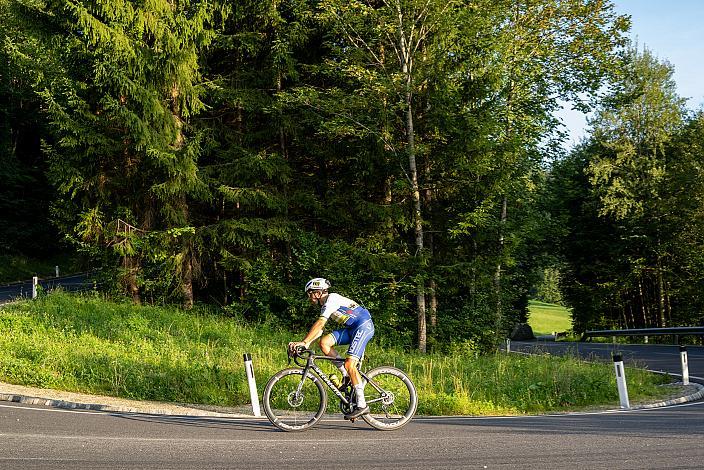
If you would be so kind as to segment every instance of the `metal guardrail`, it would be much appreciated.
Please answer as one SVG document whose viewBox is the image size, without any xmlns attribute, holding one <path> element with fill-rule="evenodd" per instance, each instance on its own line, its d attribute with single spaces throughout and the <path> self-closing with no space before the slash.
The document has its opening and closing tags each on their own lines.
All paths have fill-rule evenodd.
<svg viewBox="0 0 704 470">
<path fill-rule="evenodd" d="M 621 336 L 655 336 L 670 335 L 674 336 L 676 345 L 679 341 L 679 336 L 691 335 L 700 336 L 704 336 L 704 325 L 697 327 L 680 327 L 658 328 L 625 329 L 617 330 L 588 330 L 581 336 L 581 341 L 585 341 L 589 338 L 596 337 Z"/>
</svg>

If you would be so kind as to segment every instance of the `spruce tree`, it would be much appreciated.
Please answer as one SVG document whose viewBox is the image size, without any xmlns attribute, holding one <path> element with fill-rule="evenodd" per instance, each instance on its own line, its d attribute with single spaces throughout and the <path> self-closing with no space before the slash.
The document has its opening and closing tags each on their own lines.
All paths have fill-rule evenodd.
<svg viewBox="0 0 704 470">
<path fill-rule="evenodd" d="M 26 40 L 41 44 L 40 53 L 35 58 L 37 68 L 44 72 L 37 85 L 51 124 L 51 136 L 46 140 L 45 151 L 51 161 L 50 177 L 65 198 L 57 206 L 63 226 L 83 243 L 109 243 L 121 248 L 124 285 L 137 303 L 140 299 L 140 278 L 143 263 L 156 263 L 179 289 L 185 306 L 192 305 L 192 267 L 195 254 L 191 237 L 189 206 L 191 200 L 204 198 L 207 193 L 198 173 L 199 138 L 189 130 L 189 119 L 202 109 L 198 55 L 214 36 L 211 28 L 212 6 L 208 1 L 157 1 L 153 2 L 69 1 L 26 2 L 17 0 L 17 10 L 31 34 Z"/>
</svg>

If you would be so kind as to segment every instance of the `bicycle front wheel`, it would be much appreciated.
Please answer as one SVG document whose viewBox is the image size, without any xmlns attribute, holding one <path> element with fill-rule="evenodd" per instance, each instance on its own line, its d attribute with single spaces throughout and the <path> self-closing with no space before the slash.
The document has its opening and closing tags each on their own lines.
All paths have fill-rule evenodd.
<svg viewBox="0 0 704 470">
<path fill-rule="evenodd" d="M 302 369 L 292 368 L 280 371 L 271 378 L 264 389 L 263 400 L 263 406 L 265 413 L 272 424 L 285 431 L 302 431 L 311 427 L 322 417 L 327 405 L 327 394 L 320 380 L 312 374 L 307 374 L 304 378 Z"/>
<path fill-rule="evenodd" d="M 409 422 L 416 412 L 418 400 L 414 384 L 404 372 L 394 367 L 384 366 L 370 370 L 366 375 L 368 380 L 365 386 L 365 397 L 371 413 L 361 416 L 367 423 L 378 430 L 397 430 Z"/>
</svg>

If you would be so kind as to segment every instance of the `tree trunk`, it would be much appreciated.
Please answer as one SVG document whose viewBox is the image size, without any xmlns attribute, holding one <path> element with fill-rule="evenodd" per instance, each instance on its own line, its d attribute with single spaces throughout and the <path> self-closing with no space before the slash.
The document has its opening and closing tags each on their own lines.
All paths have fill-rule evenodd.
<svg viewBox="0 0 704 470">
<path fill-rule="evenodd" d="M 671 291 L 671 286 L 670 282 L 666 282 L 665 303 L 665 307 L 668 324 L 672 324 L 672 310 L 670 300 L 670 296 L 669 292 Z"/>
<path fill-rule="evenodd" d="M 436 292 L 436 283 L 434 279 L 431 279 L 429 283 L 430 307 L 430 324 L 433 329 L 437 327 L 437 312 L 438 304 Z"/>
<path fill-rule="evenodd" d="M 502 296 L 502 288 L 501 284 L 502 272 L 502 263 L 504 247 L 504 229 L 507 219 L 507 197 L 503 196 L 500 220 L 498 234 L 498 258 L 494 278 L 494 286 L 496 298 L 495 325 L 497 340 L 501 340 L 501 334 L 503 327 Z"/>
<path fill-rule="evenodd" d="M 416 257 L 423 257 L 423 240 L 424 236 L 422 223 L 421 202 L 415 151 L 413 112 L 413 97 L 412 90 L 413 78 L 412 44 L 407 40 L 403 28 L 404 24 L 400 5 L 397 4 L 399 16 L 399 50 L 401 54 L 401 71 L 405 79 L 406 133 L 406 141 L 410 175 L 413 205 L 413 220 L 415 239 Z M 426 307 L 425 298 L 424 273 L 420 272 L 417 279 L 417 305 L 418 347 L 421 352 L 426 352 L 427 345 Z"/>
<path fill-rule="evenodd" d="M 279 144 L 281 155 L 284 161 L 288 163 L 288 150 L 285 131 L 282 122 L 282 114 L 279 114 Z M 292 249 L 290 240 L 285 240 L 285 249 L 287 262 L 285 268 L 286 278 L 289 283 L 291 283 L 293 279 L 293 275 L 291 268 L 293 261 Z M 276 85 L 277 89 L 277 93 L 281 93 L 283 89 L 282 75 L 280 69 L 277 73 Z M 284 198 L 287 202 L 289 196 L 288 185 L 283 185 L 283 192 Z M 284 213 L 287 218 L 288 214 L 289 203 L 285 204 Z"/>
<path fill-rule="evenodd" d="M 663 273 L 662 262 L 661 258 L 658 254 L 657 265 L 657 274 L 658 290 L 659 322 L 659 327 L 666 327 L 667 323 L 665 313 L 665 299 L 666 295 L 665 290 L 665 285 Z"/>
<path fill-rule="evenodd" d="M 429 312 L 429 318 L 431 329 L 434 330 L 437 326 L 437 303 L 436 284 L 435 279 L 431 277 L 428 284 Z M 426 214 L 431 214 L 433 210 L 433 206 L 432 202 L 433 194 L 429 184 L 431 180 L 431 173 L 430 162 L 427 154 L 424 160 L 424 164 L 425 188 L 423 192 Z M 432 232 L 426 233 L 427 239 L 428 254 L 431 271 L 434 264 L 434 237 Z M 425 109 L 429 111 L 429 104 Z"/>
<path fill-rule="evenodd" d="M 628 319 L 629 323 L 627 323 L 628 327 L 631 328 L 635 328 L 636 326 L 635 317 L 632 304 L 631 303 L 628 307 Z"/>
<path fill-rule="evenodd" d="M 123 265 L 125 269 L 125 274 L 123 281 L 125 288 L 127 294 L 131 297 L 134 304 L 139 305 L 141 304 L 141 298 L 137 281 L 137 274 L 140 268 L 140 263 L 138 257 L 128 256 L 123 257 Z"/>
<path fill-rule="evenodd" d="M 436 289 L 436 284 L 435 279 L 431 277 L 429 281 L 428 293 L 430 306 L 429 307 L 429 314 L 431 329 L 435 329 L 437 326 L 437 305 L 438 305 Z M 433 247 L 433 234 L 429 232 L 428 237 L 428 246 L 429 256 L 432 263 L 434 245 Z"/>
<path fill-rule="evenodd" d="M 227 271 L 225 270 L 224 269 L 222 277 L 223 283 L 223 306 L 225 306 L 229 304 L 229 290 L 227 278 Z"/>
<path fill-rule="evenodd" d="M 187 248 L 185 253 L 182 270 L 182 283 L 183 305 L 184 309 L 191 309 L 194 303 L 193 284 L 193 257 L 191 249 Z"/>
<path fill-rule="evenodd" d="M 181 253 L 183 257 L 180 268 L 181 276 L 181 289 L 183 300 L 183 307 L 186 309 L 191 309 L 194 303 L 193 282 L 194 244 L 190 234 L 182 236 L 187 238 L 183 239 L 181 246 Z M 184 194 L 179 197 L 179 205 L 182 211 L 183 223 L 186 224 L 189 218 L 188 203 Z"/>
<path fill-rule="evenodd" d="M 639 279 L 638 283 L 639 293 L 639 298 L 641 305 L 641 310 L 643 323 L 643 327 L 646 328 L 649 326 L 647 307 L 646 304 L 643 291 L 642 281 Z"/>
<path fill-rule="evenodd" d="M 471 276 L 470 281 L 469 291 L 470 295 L 470 303 L 472 310 L 476 310 L 476 303 L 477 281 L 477 269 L 478 245 L 475 237 L 473 235 L 472 240 L 472 263 L 470 273 Z"/>
<path fill-rule="evenodd" d="M 406 102 L 407 144 L 413 203 L 413 214 L 416 254 L 417 258 L 423 256 L 424 240 L 424 234 L 422 225 L 421 202 L 418 180 L 418 175 L 415 155 L 413 122 L 412 103 L 412 95 L 409 89 L 406 94 Z M 424 276 L 421 272 L 417 282 L 418 326 L 418 341 L 419 349 L 422 353 L 427 351 L 427 335 L 425 295 Z"/>
<path fill-rule="evenodd" d="M 183 258 L 181 268 L 181 288 L 183 299 L 183 308 L 188 309 L 193 307 L 194 300 L 193 287 L 193 257 L 194 257 L 192 240 L 182 244 L 181 251 Z M 178 151 L 185 145 L 185 137 L 183 131 L 184 122 L 181 115 L 178 100 L 180 96 L 180 90 L 177 84 L 174 84 L 171 90 L 171 110 L 175 125 L 176 133 L 173 144 L 174 150 Z M 189 213 L 188 201 L 185 193 L 181 193 L 178 197 L 175 202 L 180 210 L 182 218 L 179 222 L 184 225 L 188 225 Z"/>
</svg>

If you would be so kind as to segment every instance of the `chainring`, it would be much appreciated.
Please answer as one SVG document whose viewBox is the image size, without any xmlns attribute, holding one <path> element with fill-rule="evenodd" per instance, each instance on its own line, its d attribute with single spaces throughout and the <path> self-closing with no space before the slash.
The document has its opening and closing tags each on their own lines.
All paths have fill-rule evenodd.
<svg viewBox="0 0 704 470">
<path fill-rule="evenodd" d="M 343 414 L 348 414 L 352 412 L 354 408 L 353 399 L 352 400 L 353 391 L 352 387 L 347 386 L 345 390 L 341 390 L 346 399 L 348 403 L 346 404 L 340 400 L 340 409 Z"/>
</svg>

